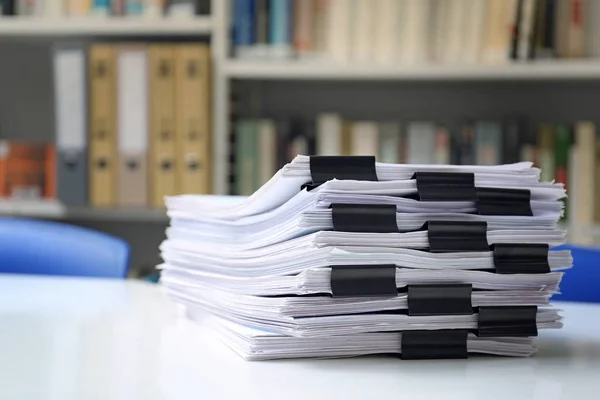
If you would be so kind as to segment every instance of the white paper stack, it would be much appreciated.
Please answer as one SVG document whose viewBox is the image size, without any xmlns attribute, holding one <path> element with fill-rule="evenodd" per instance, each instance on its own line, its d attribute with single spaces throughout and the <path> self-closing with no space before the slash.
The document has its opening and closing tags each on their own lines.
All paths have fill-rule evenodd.
<svg viewBox="0 0 600 400">
<path fill-rule="evenodd" d="M 541 329 L 562 327 L 560 313 L 549 305 L 550 297 L 558 291 L 562 273 L 573 264 L 568 250 L 547 251 L 565 241 L 565 232 L 556 229 L 566 194 L 562 184 L 539 182 L 540 171 L 529 163 L 493 166 L 404 165 L 375 163 L 373 157 L 297 157 L 249 198 L 189 195 L 166 198 L 171 223 L 161 249 L 163 259 L 161 280 L 171 298 L 187 307 L 189 317 L 196 318 L 199 313 L 211 313 L 210 322 L 223 341 L 241 356 L 251 360 L 304 357 L 343 357 L 383 353 L 398 353 L 403 358 L 464 358 L 469 352 L 523 357 L 536 352 L 532 338 Z"/>
</svg>

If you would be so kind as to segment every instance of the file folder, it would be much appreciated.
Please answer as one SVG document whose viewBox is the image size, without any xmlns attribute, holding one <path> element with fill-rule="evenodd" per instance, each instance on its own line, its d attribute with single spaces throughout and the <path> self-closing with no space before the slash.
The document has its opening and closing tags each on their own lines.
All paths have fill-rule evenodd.
<svg viewBox="0 0 600 400">
<path fill-rule="evenodd" d="M 115 206 L 117 198 L 116 193 L 117 154 L 116 149 L 117 145 L 116 128 L 117 109 L 116 76 L 116 52 L 114 46 L 103 44 L 95 44 L 90 47 L 89 60 L 90 94 L 90 123 L 89 146 L 89 199 L 90 205 L 98 207 L 108 207 Z"/>
<path fill-rule="evenodd" d="M 56 196 L 63 204 L 80 206 L 87 205 L 88 194 L 87 149 L 87 93 L 86 54 L 83 45 L 63 45 L 54 47 L 53 60 L 56 143 L 56 159 L 54 164 L 56 180 Z"/>
<path fill-rule="evenodd" d="M 147 171 L 148 127 L 148 82 L 146 48 L 142 47 L 122 47 L 118 48 L 117 65 L 118 87 L 118 111 L 117 126 L 118 146 L 117 203 L 122 206 L 137 206 L 142 207 L 147 205 L 147 184 L 148 180 Z"/>
<path fill-rule="evenodd" d="M 150 109 L 149 117 L 150 129 L 150 146 L 148 166 L 149 180 L 149 202 L 152 207 L 164 208 L 164 197 L 175 195 L 179 193 L 176 183 L 176 164 L 183 160 L 176 160 L 176 135 L 175 104 L 176 100 L 175 85 L 175 47 L 170 45 L 153 45 L 148 48 L 149 97 Z"/>
<path fill-rule="evenodd" d="M 177 98 L 176 103 L 176 128 L 177 160 L 176 169 L 179 182 L 178 189 L 181 193 L 190 193 L 207 194 L 211 192 L 211 156 L 210 91 L 210 54 L 208 46 L 203 44 L 185 44 L 176 47 L 175 56 L 175 77 Z"/>
</svg>

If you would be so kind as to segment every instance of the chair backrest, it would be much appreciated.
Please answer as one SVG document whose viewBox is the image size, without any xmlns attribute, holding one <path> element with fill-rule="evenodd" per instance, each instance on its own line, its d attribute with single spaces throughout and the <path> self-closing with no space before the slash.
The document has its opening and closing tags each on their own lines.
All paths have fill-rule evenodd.
<svg viewBox="0 0 600 400">
<path fill-rule="evenodd" d="M 560 285 L 561 293 L 553 296 L 553 300 L 588 302 L 600 303 L 600 249 L 596 248 L 589 248 L 570 245 L 566 245 L 555 248 L 558 249 L 569 249 L 572 253 L 574 263 L 573 268 L 566 271 Z"/>
<path fill-rule="evenodd" d="M 0 272 L 9 273 L 80 276 L 91 277 L 124 278 L 127 273 L 130 249 L 128 243 L 121 239 L 89 229 L 62 223 L 21 218 L 3 217 L 0 221 Z"/>
</svg>

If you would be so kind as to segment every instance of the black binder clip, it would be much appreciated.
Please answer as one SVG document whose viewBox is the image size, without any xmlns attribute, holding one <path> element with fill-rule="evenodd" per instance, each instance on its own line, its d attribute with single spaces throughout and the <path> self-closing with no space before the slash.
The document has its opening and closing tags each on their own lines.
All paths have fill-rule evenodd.
<svg viewBox="0 0 600 400">
<path fill-rule="evenodd" d="M 477 337 L 528 337 L 537 336 L 538 332 L 536 319 L 537 315 L 537 306 L 496 306 L 492 307 L 479 307 Z"/>
<path fill-rule="evenodd" d="M 338 204 L 336 203 L 331 205 L 333 226 L 335 231 L 352 232 L 376 232 L 381 233 L 398 232 L 398 228 L 396 220 L 396 205 L 351 204 Z"/>
<path fill-rule="evenodd" d="M 412 178 L 416 180 L 419 199 L 423 201 L 476 201 L 477 199 L 473 173 L 433 172 L 416 172 Z"/>
<path fill-rule="evenodd" d="M 512 243 L 510 244 L 495 244 L 493 247 L 493 256 L 496 273 L 503 274 L 532 274 L 547 273 L 551 272 L 548 260 L 549 244 L 530 244 Z"/>
<path fill-rule="evenodd" d="M 302 189 L 307 188 L 309 191 L 332 179 L 345 180 L 355 180 L 378 181 L 377 177 L 374 156 L 310 156 L 310 169 L 312 182 L 302 185 Z"/>
<path fill-rule="evenodd" d="M 400 358 L 404 360 L 450 359 L 466 359 L 468 355 L 467 342 L 468 330 L 415 330 L 413 331 L 403 331 L 401 338 L 401 351 Z"/>
<path fill-rule="evenodd" d="M 518 216 L 533 216 L 530 202 L 531 196 L 530 191 L 526 189 L 513 189 L 491 188 L 477 188 L 477 207 L 479 215 L 495 215 Z"/>
<path fill-rule="evenodd" d="M 487 241 L 487 224 L 485 221 L 481 222 L 477 221 L 428 221 L 427 226 L 430 251 L 438 253 L 441 252 L 482 251 L 489 251 L 489 245 Z"/>
<path fill-rule="evenodd" d="M 472 284 L 429 284 L 427 285 L 408 285 L 408 315 L 413 316 L 452 315 L 469 315 L 473 314 L 473 309 L 471 300 L 472 288 Z"/>
<path fill-rule="evenodd" d="M 397 296 L 398 293 L 396 285 L 396 265 L 337 265 L 331 267 L 331 276 L 330 281 L 333 297 L 368 296 Z"/>
</svg>

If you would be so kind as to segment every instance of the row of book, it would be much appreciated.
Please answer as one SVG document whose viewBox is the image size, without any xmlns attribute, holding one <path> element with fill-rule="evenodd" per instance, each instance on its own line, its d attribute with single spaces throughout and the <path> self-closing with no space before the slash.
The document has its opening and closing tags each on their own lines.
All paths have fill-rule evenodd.
<svg viewBox="0 0 600 400">
<path fill-rule="evenodd" d="M 376 155 L 377 161 L 389 163 L 424 164 L 489 165 L 532 161 L 542 169 L 542 181 L 556 181 L 569 186 L 576 215 L 575 220 L 578 224 L 588 226 L 600 221 L 600 185 L 600 137 L 597 138 L 595 125 L 590 122 L 578 122 L 574 124 L 541 124 L 535 132 L 529 132 L 527 123 L 523 119 L 513 118 L 503 122 L 495 121 L 467 121 L 450 125 L 444 125 L 429 121 L 411 121 L 403 123 L 395 121 L 348 121 L 333 113 L 325 113 L 317 116 L 315 121 L 300 118 L 280 119 L 255 119 L 243 118 L 236 121 L 235 126 L 234 144 L 233 193 L 247 195 L 252 193 L 268 180 L 280 167 L 289 162 L 298 154 L 333 155 Z"/>
<path fill-rule="evenodd" d="M 0 0 L 0 15 L 53 17 L 72 16 L 80 17 L 87 16 L 158 16 L 162 15 L 175 16 L 206 14 L 210 14 L 210 0 Z"/>
<path fill-rule="evenodd" d="M 374 63 L 384 65 L 431 63 L 502 63 L 512 60 L 548 58 L 600 57 L 600 2 L 584 0 L 308 0 L 236 0 L 233 15 L 233 44 L 235 56 L 242 58 L 285 58 L 290 57 L 321 58 L 338 63 Z"/>
<path fill-rule="evenodd" d="M 191 43 L 182 45 L 158 44 L 115 45 L 93 44 L 88 51 L 80 45 L 58 45 L 53 56 L 56 116 L 56 142 L 54 146 L 4 142 L 0 158 L 0 196 L 33 198 L 37 196 L 56 197 L 65 205 L 89 205 L 99 207 L 130 206 L 146 206 L 163 207 L 163 196 L 184 193 L 211 193 L 210 58 L 208 45 Z"/>
</svg>

